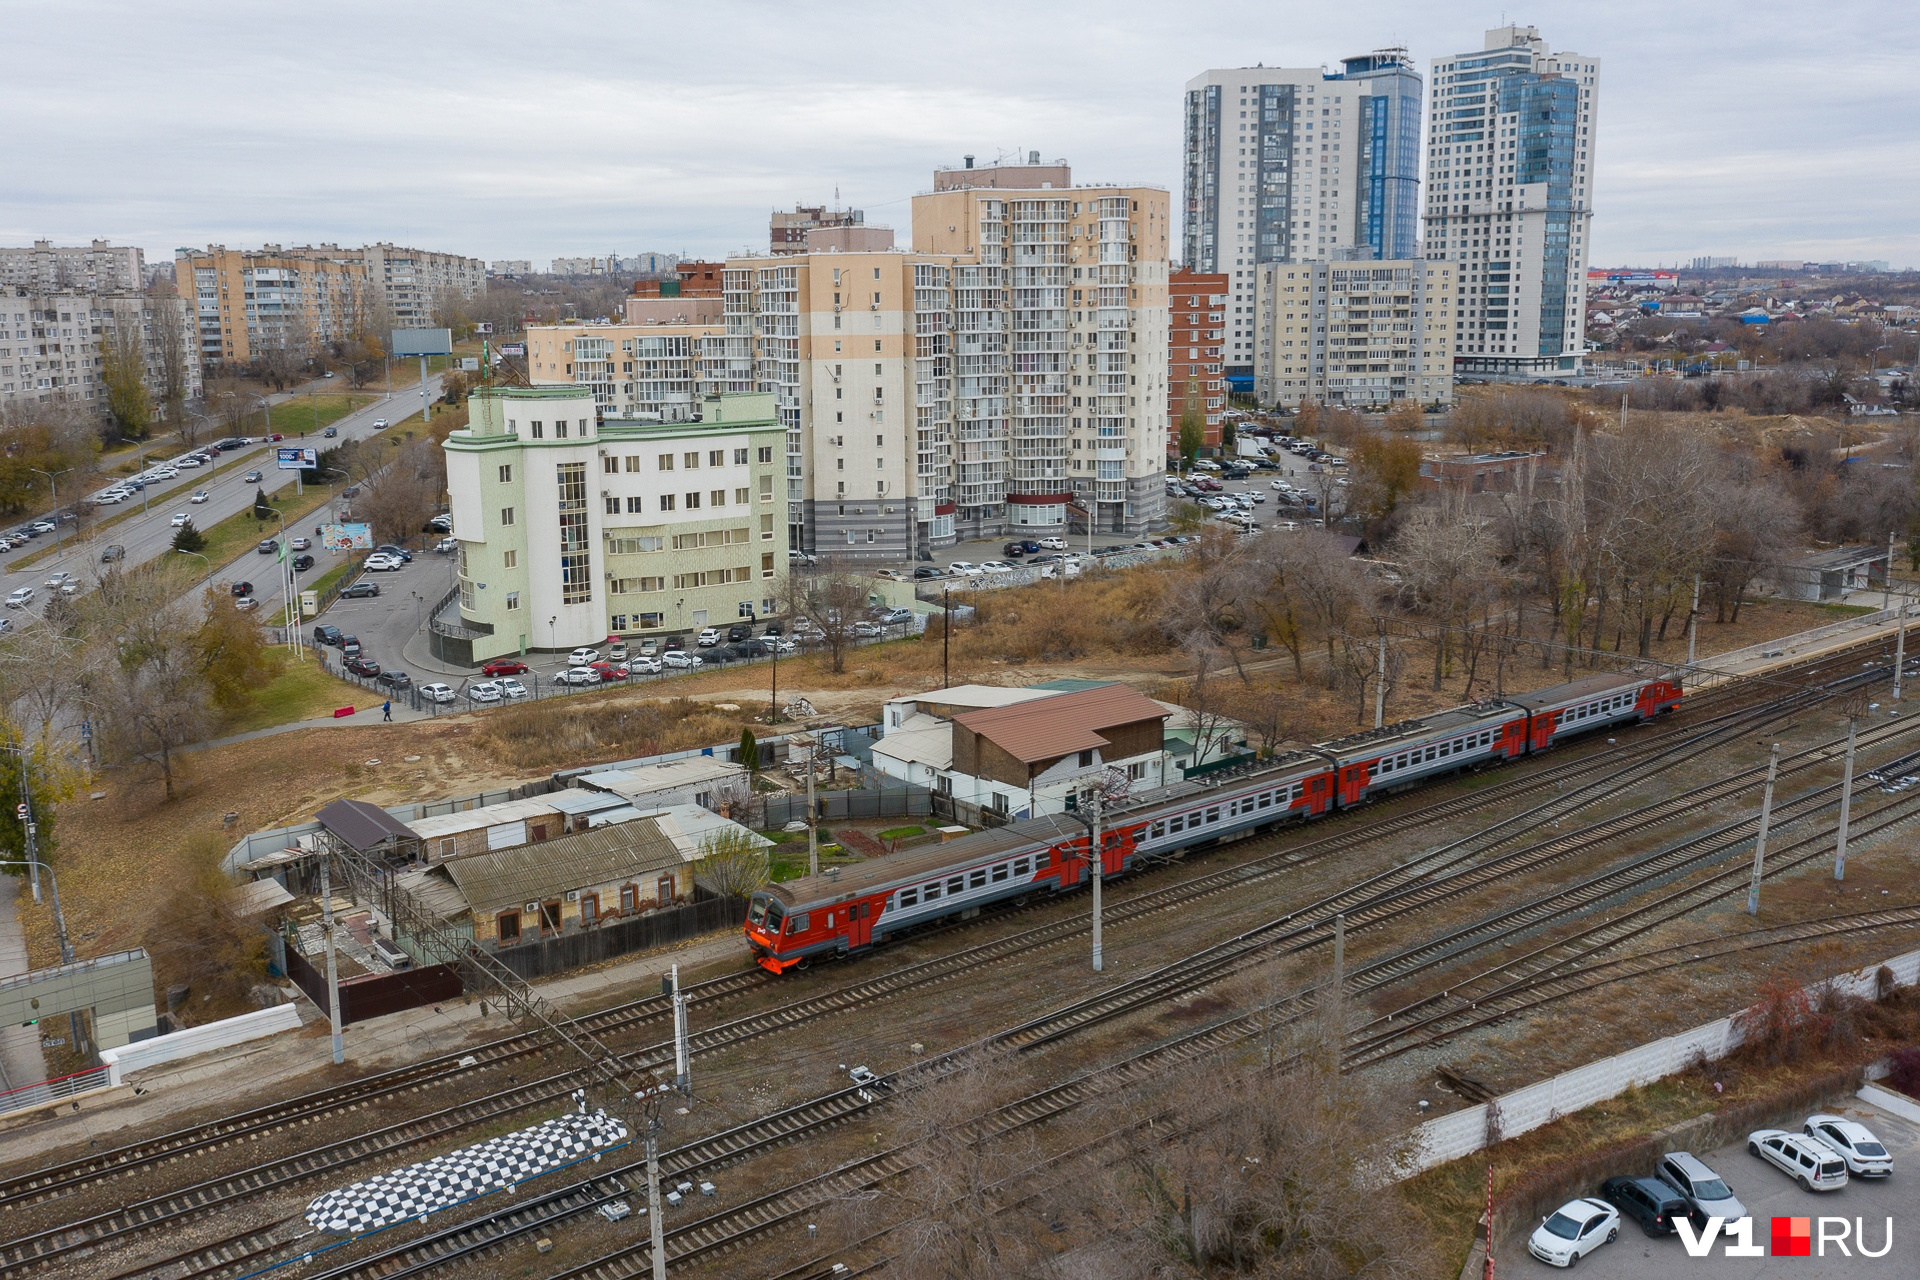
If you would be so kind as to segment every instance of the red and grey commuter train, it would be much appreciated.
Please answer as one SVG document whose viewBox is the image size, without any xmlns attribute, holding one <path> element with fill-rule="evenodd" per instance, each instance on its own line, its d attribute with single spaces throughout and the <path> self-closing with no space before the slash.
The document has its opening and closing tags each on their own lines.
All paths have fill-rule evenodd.
<svg viewBox="0 0 1920 1280">
<path fill-rule="evenodd" d="M 1512 697 L 1478 702 L 1322 743 L 1263 762 L 1257 768 L 1158 789 L 1107 815 L 1100 854 L 1103 878 L 1111 879 L 1144 862 L 1293 819 L 1310 819 L 1482 763 L 1539 752 L 1575 735 L 1663 714 L 1678 705 L 1683 694 L 1679 677 L 1606 674 Z M 759 965 L 776 974 L 822 959 L 864 951 L 907 929 L 1038 891 L 1066 892 L 1088 877 L 1090 832 L 1072 813 L 1021 820 L 928 848 L 768 886 L 753 895 L 744 932 Z"/>
</svg>

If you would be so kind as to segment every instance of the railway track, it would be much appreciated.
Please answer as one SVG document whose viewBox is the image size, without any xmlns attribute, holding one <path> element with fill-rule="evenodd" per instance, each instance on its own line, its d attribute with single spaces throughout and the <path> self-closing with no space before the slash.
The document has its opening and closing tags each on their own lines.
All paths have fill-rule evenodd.
<svg viewBox="0 0 1920 1280">
<path fill-rule="evenodd" d="M 1800 692 L 1774 704 L 1730 710 L 1711 722 L 1648 740 L 1642 761 L 1619 768 L 1620 752 L 1567 761 L 1552 768 L 1399 816 L 1379 820 L 1148 894 L 1117 908 L 1138 915 L 1230 888 L 1362 841 L 1490 802 L 1502 791 L 1512 794 L 1563 786 L 1573 778 L 1611 768 L 1604 777 L 1492 828 L 1514 828 L 1548 810 L 1577 808 L 1591 790 L 1615 786 L 1624 773 L 1669 763 L 1674 753 L 1707 750 L 1714 740 L 1832 694 L 1830 688 Z M 408 1139 L 407 1132 L 422 1133 L 419 1121 L 396 1125 L 358 1140 L 387 1143 L 371 1149 L 344 1142 L 262 1168 L 52 1229 L 0 1246 L 0 1265 L 42 1263 L 93 1246 L 109 1236 L 139 1230 L 438 1136 L 451 1126 Z M 321 1106 L 319 1094 L 232 1118 L 213 1130 L 188 1131 L 148 1145 L 148 1151 L 124 1150 L 67 1167 L 68 1186 L 233 1141 L 399 1090 L 422 1088 L 452 1064 L 462 1071 L 497 1065 L 540 1049 L 534 1037 L 510 1037 L 485 1048 L 491 1053 L 484 1063 L 453 1055 L 372 1078 L 348 1100 L 331 1090 L 331 1105 Z M 800 1003 L 809 1012 L 771 1011 L 716 1030 L 711 1044 L 733 1043 L 815 1016 L 829 1006 L 854 1007 L 880 998 L 883 993 L 977 968 L 985 949 L 1025 950 L 1080 931 L 1085 924 L 1067 921 L 912 968 L 921 972 L 911 981 L 892 975 Z M 1107 1017 L 1151 1003 L 1183 984 L 1189 988 L 1218 976 L 1218 956 L 1191 957 L 1157 976 L 1154 991 L 1134 990 L 1129 997 L 1103 997 L 1112 1011 L 1036 1034 L 1037 1023 L 1014 1029 L 1008 1042 L 1037 1046 Z M 525 1109 L 564 1092 L 571 1077 L 560 1076 L 480 1100 L 473 1107 Z M 655 996 L 580 1021 L 639 1020 L 665 1015 L 665 1001 Z M 5 1189 L 35 1200 L 57 1192 L 60 1171 L 47 1169 Z M 732 988 L 763 980 L 756 974 L 732 975 L 695 988 Z M 1848 686 L 1885 672 L 1871 672 L 1834 682 Z M 424 1119 L 448 1118 L 464 1109 L 451 1108 Z"/>
</svg>

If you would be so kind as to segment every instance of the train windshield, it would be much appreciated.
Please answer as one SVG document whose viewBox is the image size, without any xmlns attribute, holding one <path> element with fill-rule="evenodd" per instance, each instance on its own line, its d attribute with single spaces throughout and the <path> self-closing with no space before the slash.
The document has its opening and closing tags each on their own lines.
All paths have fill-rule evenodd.
<svg viewBox="0 0 1920 1280">
<path fill-rule="evenodd" d="M 748 917 L 748 922 L 751 926 L 758 927 L 764 923 L 769 900 L 764 894 L 756 894 L 752 896 Z"/>
<path fill-rule="evenodd" d="M 781 904 L 776 901 L 769 900 L 767 904 L 765 931 L 770 934 L 779 934 L 782 928 L 782 924 L 785 913 Z"/>
</svg>

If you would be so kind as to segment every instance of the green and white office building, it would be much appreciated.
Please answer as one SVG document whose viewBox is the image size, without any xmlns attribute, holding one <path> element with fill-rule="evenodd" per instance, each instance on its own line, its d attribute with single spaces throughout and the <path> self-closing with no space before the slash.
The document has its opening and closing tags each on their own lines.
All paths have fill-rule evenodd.
<svg viewBox="0 0 1920 1280">
<path fill-rule="evenodd" d="M 474 662 L 534 650 L 568 650 L 618 636 L 664 636 L 768 618 L 780 609 L 787 570 L 787 513 L 784 481 L 785 437 L 770 392 L 707 397 L 698 420 L 680 423 L 598 418 L 591 386 L 478 389 L 470 401 L 470 424 L 445 441 L 454 535 L 459 539 L 459 610 Z"/>
</svg>

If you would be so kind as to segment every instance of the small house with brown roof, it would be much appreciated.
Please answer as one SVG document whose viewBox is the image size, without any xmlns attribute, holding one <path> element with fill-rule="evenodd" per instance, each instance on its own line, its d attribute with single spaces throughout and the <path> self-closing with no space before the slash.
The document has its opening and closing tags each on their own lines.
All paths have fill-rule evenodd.
<svg viewBox="0 0 1920 1280">
<path fill-rule="evenodd" d="M 1162 786 L 1165 708 L 1125 684 L 1103 684 L 1003 706 L 959 712 L 952 717 L 951 763 L 935 775 L 934 790 L 962 805 L 976 806 L 984 817 L 1015 818 L 1074 810 L 1112 767 L 1121 769 L 1138 788 Z"/>
</svg>

